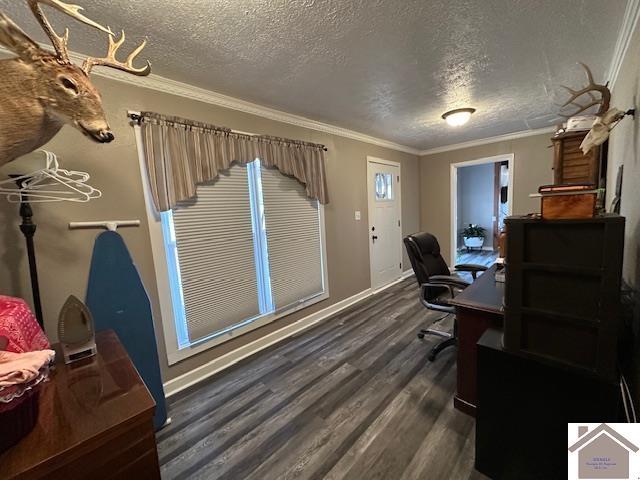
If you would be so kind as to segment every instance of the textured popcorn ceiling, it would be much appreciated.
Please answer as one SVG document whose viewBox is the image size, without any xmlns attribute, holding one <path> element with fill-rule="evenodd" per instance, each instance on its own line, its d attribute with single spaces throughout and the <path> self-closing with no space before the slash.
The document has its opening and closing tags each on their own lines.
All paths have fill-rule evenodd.
<svg viewBox="0 0 640 480">
<path fill-rule="evenodd" d="M 574 62 L 583 61 L 591 66 L 597 80 L 603 80 L 609 66 L 627 0 L 288 0 L 177 0 L 73 0 L 84 5 L 86 15 L 117 30 L 125 28 L 129 46 L 146 34 L 150 40 L 144 54 L 152 61 L 155 74 L 420 149 L 424 149 L 556 124 L 557 103 L 566 96 L 558 84 L 579 85 L 585 78 Z M 53 12 L 50 16 L 60 31 L 66 23 L 71 27 L 71 49 L 80 53 L 103 54 L 107 41 L 101 34 Z M 0 0 L 0 8 L 40 41 L 45 41 L 23 0 Z M 468 106 L 478 109 L 468 125 L 454 130 L 439 118 L 445 110 Z"/>
</svg>

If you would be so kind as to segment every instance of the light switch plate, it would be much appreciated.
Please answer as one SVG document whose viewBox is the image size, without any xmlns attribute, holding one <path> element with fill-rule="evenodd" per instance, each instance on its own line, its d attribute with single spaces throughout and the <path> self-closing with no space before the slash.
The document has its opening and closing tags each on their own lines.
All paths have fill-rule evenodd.
<svg viewBox="0 0 640 480">
<path fill-rule="evenodd" d="M 360 221 L 361 219 L 361 212 L 359 211 L 355 211 L 355 219 L 356 221 Z"/>
</svg>

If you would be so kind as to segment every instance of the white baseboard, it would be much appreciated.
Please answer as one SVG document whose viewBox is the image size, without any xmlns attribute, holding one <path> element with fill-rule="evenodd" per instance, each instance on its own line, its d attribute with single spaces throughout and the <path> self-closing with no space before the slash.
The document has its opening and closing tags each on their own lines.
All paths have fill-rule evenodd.
<svg viewBox="0 0 640 480">
<path fill-rule="evenodd" d="M 402 272 L 401 276 L 396 280 L 377 289 L 373 290 L 372 289 L 372 294 L 374 294 L 382 291 L 388 288 L 401 282 L 407 278 L 414 274 L 413 270 L 407 270 L 403 272 Z"/>
<path fill-rule="evenodd" d="M 230 367 L 240 361 L 313 326 L 331 316 L 372 295 L 388 288 L 413 275 L 413 270 L 406 270 L 399 279 L 375 291 L 369 288 L 329 306 L 259 339 L 242 346 L 188 372 L 164 383 L 164 391 L 167 398 L 225 369 Z"/>
</svg>

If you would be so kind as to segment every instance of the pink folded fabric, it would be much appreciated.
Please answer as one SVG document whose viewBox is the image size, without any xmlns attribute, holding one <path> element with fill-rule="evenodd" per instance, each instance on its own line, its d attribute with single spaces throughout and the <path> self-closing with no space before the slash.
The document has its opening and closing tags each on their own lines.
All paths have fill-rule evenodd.
<svg viewBox="0 0 640 480">
<path fill-rule="evenodd" d="M 5 387 L 25 383 L 31 381 L 37 377 L 41 368 L 47 366 L 54 358 L 55 352 L 51 350 L 36 351 L 23 353 L 16 353 L 4 351 L 0 351 L 0 387 Z"/>
<path fill-rule="evenodd" d="M 24 300 L 17 298 L 0 295 L 0 338 L 0 342 L 1 350 L 6 350 L 12 352 L 20 353 L 38 350 L 44 350 L 50 348 L 49 342 L 39 325 L 34 315 Z"/>
</svg>

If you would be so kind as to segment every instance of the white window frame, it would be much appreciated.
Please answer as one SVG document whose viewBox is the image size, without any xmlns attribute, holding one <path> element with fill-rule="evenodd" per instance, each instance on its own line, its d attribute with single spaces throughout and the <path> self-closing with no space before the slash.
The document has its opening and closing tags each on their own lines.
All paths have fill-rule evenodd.
<svg viewBox="0 0 640 480">
<path fill-rule="evenodd" d="M 320 228 L 323 281 L 323 292 L 310 298 L 304 299 L 297 304 L 287 309 L 262 316 L 243 326 L 233 329 L 209 339 L 197 342 L 188 347 L 179 348 L 172 295 L 162 222 L 159 213 L 155 209 L 146 168 L 142 133 L 140 126 L 135 125 L 134 129 L 138 154 L 139 165 L 145 200 L 146 210 L 157 288 L 158 297 L 167 356 L 168 364 L 173 365 L 185 359 L 258 328 L 324 300 L 328 299 L 330 295 L 329 290 L 326 249 L 326 234 L 324 205 L 318 203 Z"/>
</svg>

